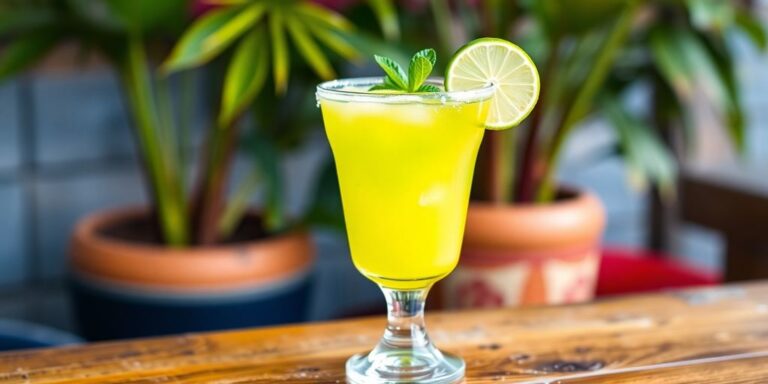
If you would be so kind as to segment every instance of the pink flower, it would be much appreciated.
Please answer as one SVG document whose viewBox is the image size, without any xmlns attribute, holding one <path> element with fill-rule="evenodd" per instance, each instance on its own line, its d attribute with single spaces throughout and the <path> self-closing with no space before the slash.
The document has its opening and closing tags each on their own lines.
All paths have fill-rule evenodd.
<svg viewBox="0 0 768 384">
<path fill-rule="evenodd" d="M 351 6 L 356 4 L 360 2 L 360 0 L 312 0 L 313 2 L 326 7 L 332 9 L 339 11 L 349 8 Z"/>
<path fill-rule="evenodd" d="M 197 18 L 210 11 L 217 8 L 221 7 L 222 5 L 210 0 L 194 0 L 190 2 L 190 10 L 193 18 Z"/>
</svg>

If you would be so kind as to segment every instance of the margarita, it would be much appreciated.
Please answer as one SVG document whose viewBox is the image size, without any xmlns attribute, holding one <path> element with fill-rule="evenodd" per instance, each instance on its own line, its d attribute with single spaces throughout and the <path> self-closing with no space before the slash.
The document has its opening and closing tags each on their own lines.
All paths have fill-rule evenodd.
<svg viewBox="0 0 768 384">
<path fill-rule="evenodd" d="M 484 133 L 484 126 L 489 104 L 486 100 L 452 101 L 430 98 L 421 100 L 388 102 L 384 95 L 382 101 L 335 101 L 321 98 L 320 103 L 326 130 L 336 162 L 351 252 L 355 266 L 366 276 L 384 287 L 404 289 L 425 288 L 451 272 L 457 263 L 462 239 L 471 181 L 477 151 Z"/>
<path fill-rule="evenodd" d="M 452 59 L 447 72 L 447 92 L 439 81 L 426 81 L 436 62 L 435 50 L 421 50 L 411 57 L 407 71 L 392 59 L 376 55 L 374 59 L 386 73 L 386 77 L 331 81 L 318 86 L 317 97 L 336 165 L 352 258 L 357 269 L 381 287 L 388 304 L 387 326 L 380 342 L 368 353 L 352 356 L 346 363 L 347 380 L 353 383 L 452 383 L 461 381 L 466 366 L 461 358 L 439 351 L 427 336 L 424 321 L 424 306 L 427 293 L 432 284 L 451 272 L 458 263 L 475 160 L 486 127 L 500 129 L 514 126 L 529 113 L 538 94 L 538 78 L 528 56 L 512 43 L 496 39 L 481 39 L 463 48 Z"/>
</svg>

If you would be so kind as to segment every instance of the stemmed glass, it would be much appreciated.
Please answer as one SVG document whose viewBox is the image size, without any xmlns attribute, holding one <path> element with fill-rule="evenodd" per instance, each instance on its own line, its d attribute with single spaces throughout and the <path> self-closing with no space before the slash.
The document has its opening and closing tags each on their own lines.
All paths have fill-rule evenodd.
<svg viewBox="0 0 768 384">
<path fill-rule="evenodd" d="M 361 273 L 381 287 L 388 305 L 388 322 L 382 339 L 370 353 L 352 356 L 346 364 L 347 379 L 354 383 L 451 383 L 463 379 L 465 366 L 461 358 L 439 351 L 430 340 L 425 329 L 424 304 L 430 287 L 453 270 L 458 262 L 475 159 L 484 133 L 484 124 L 493 90 L 492 86 L 467 91 L 426 93 L 380 93 L 367 91 L 372 86 L 382 82 L 382 78 L 358 78 L 326 82 L 317 87 L 317 97 L 337 169 L 350 248 L 354 264 Z M 429 80 L 431 84 L 440 86 L 443 81 Z"/>
</svg>

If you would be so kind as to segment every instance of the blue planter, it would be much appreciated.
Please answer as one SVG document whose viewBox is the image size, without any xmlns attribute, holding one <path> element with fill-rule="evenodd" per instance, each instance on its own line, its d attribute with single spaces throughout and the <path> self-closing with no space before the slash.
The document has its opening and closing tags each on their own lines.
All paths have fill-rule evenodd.
<svg viewBox="0 0 768 384">
<path fill-rule="evenodd" d="M 101 283 L 96 283 L 75 277 L 71 283 L 71 292 L 80 335 L 89 340 L 102 340 L 141 337 L 172 334 L 248 327 L 299 322 L 306 320 L 312 279 L 305 275 L 292 280 L 262 288 L 217 294 L 170 294 L 166 292 L 133 290 Z"/>
<path fill-rule="evenodd" d="M 5 351 L 34 348 L 49 347 L 80 343 L 82 340 L 75 336 L 61 331 L 36 324 L 22 321 L 14 320 L 0 319 L 0 351 Z"/>
<path fill-rule="evenodd" d="M 146 211 L 138 209 L 124 209 L 99 213 L 80 220 L 73 235 L 70 254 L 71 276 L 71 294 L 80 334 L 90 341 L 162 335 L 298 322 L 306 320 L 309 303 L 314 247 L 307 232 L 300 230 L 265 237 L 258 215 L 248 215 L 236 237 L 239 241 L 220 245 L 180 248 L 167 247 L 140 235 L 152 226 Z"/>
</svg>

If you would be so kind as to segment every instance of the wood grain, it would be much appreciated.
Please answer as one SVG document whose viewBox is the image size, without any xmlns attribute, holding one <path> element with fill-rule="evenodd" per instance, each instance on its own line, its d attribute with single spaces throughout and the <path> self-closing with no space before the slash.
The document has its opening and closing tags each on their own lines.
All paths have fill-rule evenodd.
<svg viewBox="0 0 768 384">
<path fill-rule="evenodd" d="M 432 314 L 426 319 L 433 338 L 441 348 L 462 355 L 468 363 L 467 383 L 511 382 L 516 383 L 755 383 L 768 381 L 768 282 L 611 299 L 589 304 L 567 306 Z M 344 383 L 343 365 L 347 357 L 374 346 L 384 327 L 383 317 L 335 322 L 172 337 L 0 354 L 0 383 Z"/>
</svg>

